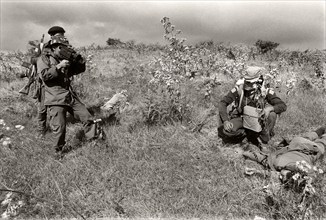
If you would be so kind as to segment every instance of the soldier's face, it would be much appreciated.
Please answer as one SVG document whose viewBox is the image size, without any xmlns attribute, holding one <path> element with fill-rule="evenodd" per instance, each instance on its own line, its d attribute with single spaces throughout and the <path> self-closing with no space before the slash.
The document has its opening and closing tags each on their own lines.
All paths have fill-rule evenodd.
<svg viewBox="0 0 326 220">
<path fill-rule="evenodd" d="M 62 47 L 62 45 L 58 44 L 57 44 L 52 47 L 54 55 L 58 57 L 59 59 L 60 55 L 60 51 Z"/>
<path fill-rule="evenodd" d="M 244 95 L 248 97 L 254 94 L 256 90 L 257 86 L 257 84 L 256 83 L 248 82 L 245 81 L 244 86 Z"/>
<path fill-rule="evenodd" d="M 59 36 L 64 37 L 64 33 L 57 33 L 50 35 L 50 36 L 52 40 L 55 36 Z"/>
</svg>

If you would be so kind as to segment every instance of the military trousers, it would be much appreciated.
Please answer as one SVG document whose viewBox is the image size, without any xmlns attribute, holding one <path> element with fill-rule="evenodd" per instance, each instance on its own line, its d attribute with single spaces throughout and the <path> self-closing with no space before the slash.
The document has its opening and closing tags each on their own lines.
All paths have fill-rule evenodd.
<svg viewBox="0 0 326 220">
<path fill-rule="evenodd" d="M 44 103 L 45 91 L 43 86 L 40 87 L 40 93 L 38 98 L 37 96 L 37 111 L 38 109 L 37 116 L 37 129 L 39 132 L 44 134 L 46 130 L 47 112 L 47 108 Z"/>
<path fill-rule="evenodd" d="M 87 140 L 91 139 L 96 138 L 96 125 L 92 119 L 92 115 L 89 112 L 84 104 L 77 100 L 74 100 L 73 104 L 68 106 L 64 105 L 52 105 L 48 106 L 48 110 L 50 121 L 50 126 L 53 133 L 52 138 L 53 144 L 56 151 L 61 151 L 66 143 L 66 135 L 67 111 L 76 119 L 82 122 L 85 136 Z"/>
<path fill-rule="evenodd" d="M 261 132 L 257 132 L 246 129 L 243 126 L 243 121 L 242 117 L 234 118 L 229 121 L 233 124 L 231 131 L 226 131 L 222 123 L 221 124 L 218 129 L 218 134 L 220 138 L 222 138 L 223 142 L 228 143 L 238 143 L 242 141 L 245 137 L 247 137 L 249 141 L 256 145 L 258 144 L 258 138 L 257 140 L 258 136 L 263 143 L 268 143 L 268 142 L 274 135 L 274 127 L 276 123 L 277 118 L 277 114 L 275 112 L 271 112 L 268 117 L 266 123 Z"/>
<path fill-rule="evenodd" d="M 275 135 L 274 130 L 274 129 L 277 119 L 278 116 L 277 115 L 275 112 L 270 112 L 269 116 L 268 117 L 265 125 L 263 129 L 259 134 L 259 136 L 261 140 L 264 144 L 267 144 L 271 138 Z"/>
</svg>

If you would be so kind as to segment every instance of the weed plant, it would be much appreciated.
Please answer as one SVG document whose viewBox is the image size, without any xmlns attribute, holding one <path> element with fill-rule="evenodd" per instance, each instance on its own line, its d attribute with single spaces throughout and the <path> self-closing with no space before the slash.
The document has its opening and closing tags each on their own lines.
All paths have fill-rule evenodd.
<svg viewBox="0 0 326 220">
<path fill-rule="evenodd" d="M 171 23 L 166 19 L 162 22 L 169 45 L 164 48 L 138 46 L 130 42 L 128 48 L 99 48 L 94 45 L 79 49 L 88 60 L 87 71 L 74 79 L 74 88 L 90 109 L 100 106 L 118 91 L 127 88 L 129 105 L 118 115 L 118 123 L 103 127 L 108 137 L 103 141 L 83 142 L 60 161 L 54 160 L 54 150 L 51 144 L 51 133 L 43 139 L 36 138 L 36 106 L 34 100 L 17 92 L 26 82 L 14 76 L 22 70 L 17 63 L 25 57 L 20 53 L 2 56 L 2 64 L 7 66 L 1 70 L 0 106 L 0 136 L 1 140 L 0 155 L 0 214 L 5 213 L 13 206 L 11 215 L 21 219 L 78 218 L 113 217 L 122 218 L 170 218 L 231 219 L 251 219 L 257 216 L 269 219 L 325 219 L 326 175 L 320 174 L 313 184 L 317 192 L 302 202 L 303 193 L 281 186 L 268 195 L 263 187 L 271 183 L 272 175 L 247 177 L 244 173 L 245 162 L 237 148 L 223 145 L 216 134 L 219 119 L 217 105 L 220 99 L 231 89 L 244 68 L 249 65 L 262 65 L 275 74 L 273 83 L 279 87 L 275 90 L 288 106 L 287 111 L 282 114 L 276 124 L 274 142 L 326 125 L 326 92 L 315 82 L 324 82 L 325 70 L 315 72 L 321 57 L 325 57 L 325 52 L 321 51 L 296 53 L 289 51 L 259 55 L 249 45 L 236 45 L 208 42 L 192 46 L 185 45 L 185 40 L 180 40 Z M 77 123 L 68 123 L 67 140 L 71 141 L 81 125 Z M 290 87 L 285 82 L 294 78 L 297 82 Z M 325 161 L 320 161 L 319 167 L 326 171 Z M 94 111 L 94 117 L 102 117 L 101 112 Z M 236 60 L 230 59 L 229 50 L 233 53 Z M 8 66 L 17 67 L 14 72 Z M 21 57 L 16 59 L 9 59 L 15 56 Z M 23 129 L 15 125 L 23 125 Z"/>
</svg>

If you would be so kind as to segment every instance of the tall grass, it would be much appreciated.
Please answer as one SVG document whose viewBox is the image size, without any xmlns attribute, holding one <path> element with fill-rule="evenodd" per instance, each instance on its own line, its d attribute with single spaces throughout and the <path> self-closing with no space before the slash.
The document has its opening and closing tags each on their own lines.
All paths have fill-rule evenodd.
<svg viewBox="0 0 326 220">
<path fill-rule="evenodd" d="M 295 219 L 302 218 L 303 214 L 297 207 L 300 202 L 301 194 L 280 187 L 271 198 L 262 188 L 271 182 L 271 177 L 245 176 L 244 167 L 248 164 L 242 157 L 240 148 L 223 146 L 216 133 L 218 121 L 217 103 L 221 98 L 234 84 L 234 78 L 219 72 L 220 82 L 212 84 L 210 96 L 206 95 L 207 76 L 186 80 L 180 84 L 181 94 L 178 111 L 171 111 L 178 105 L 167 102 L 162 93 L 151 93 L 150 81 L 153 68 L 150 64 L 151 56 L 157 56 L 157 51 L 140 54 L 132 50 L 86 50 L 87 53 L 94 53 L 92 60 L 93 66 L 89 71 L 75 78 L 74 86 L 80 96 L 89 107 L 101 104 L 118 90 L 127 89 L 130 106 L 119 115 L 121 123 L 104 127 L 107 137 L 106 141 L 93 141 L 83 143 L 71 152 L 61 162 L 53 159 L 54 150 L 51 145 L 51 135 L 47 134 L 45 139 L 36 139 L 36 107 L 33 100 L 17 93 L 25 82 L 11 78 L 7 83 L 1 82 L 1 98 L 0 119 L 4 119 L 6 126 L 0 125 L 0 136 L 11 138 L 11 144 L 0 147 L 0 201 L 4 201 L 10 190 L 15 191 L 11 197 L 11 204 L 24 200 L 24 205 L 17 211 L 20 218 L 78 218 L 101 217 L 155 218 L 248 219 L 258 216 L 270 219 Z M 322 90 L 312 88 L 304 90 L 296 89 L 287 95 L 283 89 L 279 95 L 286 101 L 288 108 L 281 116 L 276 126 L 274 141 L 278 141 L 284 136 L 292 136 L 326 124 L 325 110 L 326 98 Z M 314 218 L 325 218 L 325 205 L 321 199 L 312 198 Z M 70 143 L 79 128 L 80 124 L 68 124 L 67 139 Z M 320 198 L 325 198 L 325 175 L 316 184 Z M 251 64 L 263 63 L 267 66 L 267 61 L 262 58 L 258 60 L 250 60 Z M 296 66 L 299 75 L 307 76 L 306 72 Z M 149 117 L 154 111 L 148 107 L 152 105 L 158 117 Z M 279 74 L 285 79 L 289 79 L 285 70 Z M 26 126 L 23 130 L 15 129 L 17 124 Z M 4 212 L 7 206 L 1 206 L 0 213 Z M 325 170 L 325 163 L 320 166 Z"/>
</svg>

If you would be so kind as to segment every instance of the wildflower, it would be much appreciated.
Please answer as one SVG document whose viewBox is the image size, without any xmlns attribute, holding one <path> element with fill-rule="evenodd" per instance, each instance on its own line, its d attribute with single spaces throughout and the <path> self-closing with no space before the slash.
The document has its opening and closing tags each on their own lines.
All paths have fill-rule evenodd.
<svg viewBox="0 0 326 220">
<path fill-rule="evenodd" d="M 10 216 L 7 212 L 6 210 L 1 216 L 2 219 L 6 219 L 10 217 Z"/>
<path fill-rule="evenodd" d="M 298 174 L 297 172 L 296 174 L 291 177 L 295 180 L 298 180 L 300 176 L 299 172 Z"/>
<path fill-rule="evenodd" d="M 318 173 L 321 174 L 325 173 L 324 172 L 322 169 L 318 169 Z"/>
<path fill-rule="evenodd" d="M 16 125 L 15 128 L 21 130 L 25 129 L 24 128 L 24 126 L 22 125 Z"/>
<path fill-rule="evenodd" d="M 305 161 L 297 161 L 296 163 L 296 167 L 301 171 L 305 173 L 306 173 L 310 172 L 308 171 L 312 169 L 311 165 L 309 164 Z"/>
<path fill-rule="evenodd" d="M 12 199 L 11 196 L 12 196 L 12 192 L 10 192 L 6 194 L 5 198 L 1 203 L 2 206 L 4 206 L 10 203 Z"/>
<path fill-rule="evenodd" d="M 316 192 L 315 188 L 311 185 L 311 182 L 310 182 L 308 183 L 307 183 L 304 189 L 304 192 L 306 192 L 310 194 L 315 194 Z"/>
<path fill-rule="evenodd" d="M 0 119 L 0 125 L 6 126 L 4 125 L 6 125 L 3 119 Z"/>
<path fill-rule="evenodd" d="M 12 141 L 9 141 L 5 140 L 4 142 L 3 140 L 3 144 L 2 142 L 3 146 L 7 147 L 5 146 L 10 146 L 11 142 Z"/>
<path fill-rule="evenodd" d="M 256 169 L 254 168 L 245 167 L 245 174 L 248 175 L 253 175 L 255 173 Z M 265 190 L 269 187 L 267 186 L 265 186 L 264 185 L 263 190 Z"/>
<path fill-rule="evenodd" d="M 270 185 L 268 184 L 264 186 L 263 185 L 263 189 L 264 191 L 268 190 L 269 187 L 270 189 Z"/>
<path fill-rule="evenodd" d="M 255 215 L 254 220 L 265 220 L 265 218 L 257 216 L 256 217 Z"/>
</svg>

